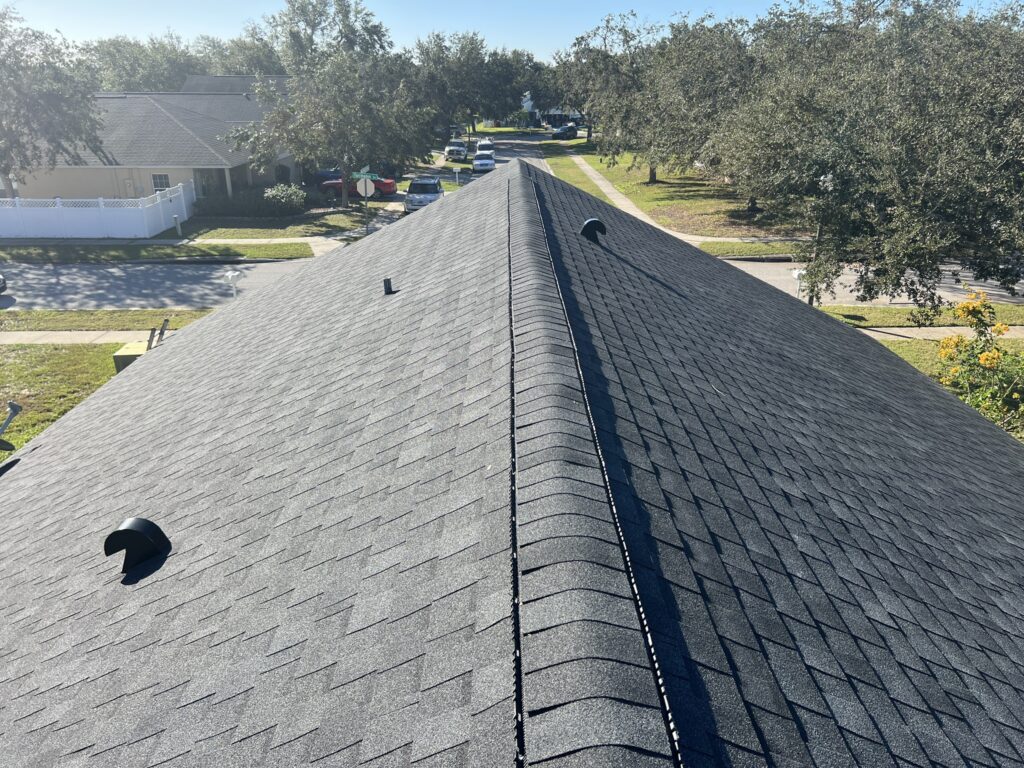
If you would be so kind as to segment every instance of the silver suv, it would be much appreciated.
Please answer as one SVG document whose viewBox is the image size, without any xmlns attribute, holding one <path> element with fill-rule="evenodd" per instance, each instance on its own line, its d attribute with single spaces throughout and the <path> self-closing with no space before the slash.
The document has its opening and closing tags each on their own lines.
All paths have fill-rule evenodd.
<svg viewBox="0 0 1024 768">
<path fill-rule="evenodd" d="M 441 198 L 444 194 L 441 182 L 438 177 L 421 176 L 413 179 L 410 183 L 405 196 L 404 207 L 405 212 L 413 212 Z"/>
</svg>

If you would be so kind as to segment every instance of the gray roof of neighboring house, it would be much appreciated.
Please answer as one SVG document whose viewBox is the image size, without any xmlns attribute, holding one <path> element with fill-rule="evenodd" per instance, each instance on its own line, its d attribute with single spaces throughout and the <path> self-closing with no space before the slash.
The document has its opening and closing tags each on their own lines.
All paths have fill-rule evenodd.
<svg viewBox="0 0 1024 768">
<path fill-rule="evenodd" d="M 270 76 L 260 77 L 249 75 L 228 75 L 224 76 L 206 75 L 189 75 L 182 88 L 182 92 L 199 93 L 228 93 L 237 94 L 252 93 L 257 81 L 265 81 L 279 87 L 287 83 L 289 76 Z"/>
<path fill-rule="evenodd" d="M 161 167 L 235 167 L 249 160 L 249 152 L 237 150 L 227 137 L 233 128 L 259 120 L 264 112 L 255 100 L 240 94 L 129 93 L 125 94 L 100 94 L 96 96 L 102 119 L 101 137 L 102 149 L 98 152 L 82 152 L 79 162 L 64 162 L 65 165 L 90 166 Z"/>
<path fill-rule="evenodd" d="M 524 748 L 527 764 L 572 768 L 586 766 L 1024 765 L 1024 514 L 1021 510 L 1023 447 L 872 340 L 731 267 L 519 161 L 374 235 L 309 263 L 268 289 L 251 293 L 169 338 L 32 441 L 0 473 L 0 752 L 15 766 L 161 765 L 512 766 Z M 119 563 L 102 555 L 104 536 L 131 515 L 152 518 L 169 534 L 175 548 L 161 569 L 120 582 Z M 579 236 L 580 224 L 595 215 L 608 226 L 598 245 Z M 391 278 L 399 293 L 383 296 L 382 279 Z"/>
</svg>

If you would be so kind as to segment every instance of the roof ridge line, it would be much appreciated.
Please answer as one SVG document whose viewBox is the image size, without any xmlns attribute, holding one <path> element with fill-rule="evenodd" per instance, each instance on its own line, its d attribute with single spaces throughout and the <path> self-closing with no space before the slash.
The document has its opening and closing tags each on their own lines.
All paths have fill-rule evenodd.
<svg viewBox="0 0 1024 768">
<path fill-rule="evenodd" d="M 509 182 L 510 271 L 514 412 L 515 487 L 513 518 L 518 531 L 522 628 L 531 634 L 550 629 L 543 637 L 521 637 L 522 651 L 525 744 L 527 760 L 554 761 L 587 748 L 642 750 L 663 757 L 665 765 L 682 766 L 675 726 L 609 482 L 586 392 L 577 348 L 551 254 L 536 185 L 524 163 Z M 553 420 L 567 420 L 580 426 L 579 434 L 562 434 L 539 448 L 522 445 L 524 431 Z M 621 630 L 632 634 L 611 671 L 593 672 L 595 660 L 604 656 L 606 632 Z M 563 740 L 582 710 L 595 726 L 569 743 Z M 555 662 L 575 683 L 551 685 L 546 672 Z M 601 568 L 602 583 L 621 596 L 581 589 Z M 623 616 L 621 598 L 629 596 L 635 610 Z M 647 684 L 635 676 L 637 666 L 651 671 Z M 588 522 L 562 512 L 583 511 Z M 571 628 L 563 622 L 566 612 L 576 619 Z M 557 537 L 557 551 L 544 546 Z M 623 699 L 623 690 L 629 690 L 633 700 Z M 521 570 L 529 566 L 530 572 L 524 579 Z"/>
<path fill-rule="evenodd" d="M 229 161 L 225 158 L 216 150 L 200 138 L 179 120 L 155 98 L 151 95 L 144 96 L 170 119 L 196 141 L 211 152 L 227 166 L 232 167 Z"/>
<path fill-rule="evenodd" d="M 516 733 L 516 766 L 526 766 L 525 727 L 526 714 L 524 700 L 521 616 L 522 607 L 521 594 L 521 568 L 517 506 L 517 489 L 518 455 L 516 436 L 516 359 L 512 243 L 511 179 L 506 184 L 507 203 L 508 289 L 509 343 L 509 369 L 510 455 L 510 531 L 512 604 L 511 609 L 514 650 L 514 691 L 516 715 L 515 729 Z"/>
</svg>

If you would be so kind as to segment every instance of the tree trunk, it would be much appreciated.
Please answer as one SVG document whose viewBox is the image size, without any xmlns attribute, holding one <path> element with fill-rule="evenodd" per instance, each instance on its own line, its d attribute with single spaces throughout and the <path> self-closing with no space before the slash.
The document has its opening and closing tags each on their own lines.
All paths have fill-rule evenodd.
<svg viewBox="0 0 1024 768">
<path fill-rule="evenodd" d="M 349 184 L 351 181 L 351 172 L 348 168 L 344 168 L 342 172 L 342 178 L 344 182 L 341 186 L 341 208 L 347 208 L 349 204 Z"/>
<path fill-rule="evenodd" d="M 812 253 L 811 264 L 815 262 L 818 254 L 818 250 L 822 229 L 821 219 L 817 226 Z M 807 295 L 808 304 L 813 307 L 817 297 L 817 290 L 808 288 Z"/>
<path fill-rule="evenodd" d="M 5 190 L 8 197 L 12 199 L 18 196 L 16 189 L 14 187 L 10 177 L 7 173 L 0 172 L 0 176 L 3 180 Z"/>
<path fill-rule="evenodd" d="M 652 163 L 649 167 L 648 184 L 653 184 L 657 183 L 657 166 Z"/>
<path fill-rule="evenodd" d="M 592 134 L 593 128 L 592 124 L 588 123 L 587 128 L 586 142 L 590 142 L 592 138 Z"/>
</svg>

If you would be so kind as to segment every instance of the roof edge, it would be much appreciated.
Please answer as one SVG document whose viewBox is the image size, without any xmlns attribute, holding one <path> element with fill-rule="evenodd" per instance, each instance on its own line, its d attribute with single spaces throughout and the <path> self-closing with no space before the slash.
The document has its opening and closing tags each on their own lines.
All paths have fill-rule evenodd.
<svg viewBox="0 0 1024 768">
<path fill-rule="evenodd" d="M 568 762 L 581 751 L 602 749 L 645 754 L 654 764 L 677 765 L 671 720 L 658 688 L 658 674 L 643 619 L 584 390 L 574 340 L 555 273 L 535 186 L 524 165 L 518 162 L 509 179 L 509 236 L 513 361 L 515 488 L 514 516 L 518 548 L 526 760 Z M 581 719 L 591 727 L 579 729 Z"/>
</svg>

